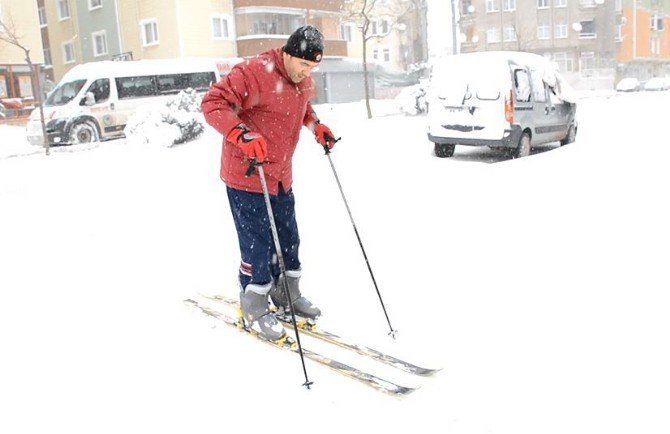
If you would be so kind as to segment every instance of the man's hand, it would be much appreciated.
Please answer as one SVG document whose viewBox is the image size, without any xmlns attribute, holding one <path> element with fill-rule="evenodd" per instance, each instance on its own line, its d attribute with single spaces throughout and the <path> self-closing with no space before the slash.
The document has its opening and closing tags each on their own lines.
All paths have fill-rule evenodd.
<svg viewBox="0 0 670 434">
<path fill-rule="evenodd" d="M 233 143 L 250 159 L 256 159 L 256 161 L 261 162 L 265 161 L 267 154 L 267 144 L 264 138 L 260 134 L 252 132 L 243 124 L 239 124 L 229 132 L 226 138 L 229 141 Z"/>
<path fill-rule="evenodd" d="M 322 146 L 328 146 L 328 149 L 332 149 L 336 141 L 334 135 L 330 129 L 326 125 L 319 123 L 317 123 L 314 128 L 314 134 L 317 142 Z"/>
</svg>

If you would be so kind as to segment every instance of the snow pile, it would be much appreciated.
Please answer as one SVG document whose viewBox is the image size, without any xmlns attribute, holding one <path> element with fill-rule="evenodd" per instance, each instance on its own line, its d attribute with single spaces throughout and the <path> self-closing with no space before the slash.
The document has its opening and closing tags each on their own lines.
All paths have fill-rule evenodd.
<svg viewBox="0 0 670 434">
<path fill-rule="evenodd" d="M 129 143 L 152 144 L 168 147 L 193 140 L 200 136 L 204 130 L 204 119 L 200 110 L 201 97 L 192 89 L 186 89 L 164 104 L 147 104 L 140 106 L 130 118 L 124 130 Z"/>
<path fill-rule="evenodd" d="M 422 83 L 416 85 L 405 87 L 395 99 L 398 108 L 404 113 L 410 115 L 416 115 L 425 114 L 427 111 L 427 94 L 426 85 Z"/>
</svg>

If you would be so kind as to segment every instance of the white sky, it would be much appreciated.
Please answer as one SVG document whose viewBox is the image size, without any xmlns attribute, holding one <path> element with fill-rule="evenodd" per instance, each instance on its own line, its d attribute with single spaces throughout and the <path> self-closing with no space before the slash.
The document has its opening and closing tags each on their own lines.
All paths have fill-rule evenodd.
<svg viewBox="0 0 670 434">
<path fill-rule="evenodd" d="M 428 8 L 428 36 L 429 56 L 434 57 L 446 54 L 450 54 L 452 50 L 452 37 L 451 14 L 451 4 L 450 0 L 427 0 Z"/>
</svg>

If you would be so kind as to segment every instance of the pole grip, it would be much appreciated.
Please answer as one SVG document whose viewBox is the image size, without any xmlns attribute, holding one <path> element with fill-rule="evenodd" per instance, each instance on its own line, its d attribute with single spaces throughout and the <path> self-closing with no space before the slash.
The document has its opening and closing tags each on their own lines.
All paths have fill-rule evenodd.
<svg viewBox="0 0 670 434">
<path fill-rule="evenodd" d="M 333 137 L 327 134 L 325 136 L 326 143 L 323 147 L 326 155 L 329 154 L 330 154 L 331 150 L 329 146 L 328 145 L 329 142 L 332 142 L 334 146 L 334 144 L 341 140 L 341 137 L 340 137 L 336 139 Z"/>
<path fill-rule="evenodd" d="M 254 157 L 250 161 L 249 167 L 248 168 L 245 173 L 245 177 L 249 177 L 250 176 L 254 173 L 255 169 L 256 166 L 259 165 Z"/>
</svg>

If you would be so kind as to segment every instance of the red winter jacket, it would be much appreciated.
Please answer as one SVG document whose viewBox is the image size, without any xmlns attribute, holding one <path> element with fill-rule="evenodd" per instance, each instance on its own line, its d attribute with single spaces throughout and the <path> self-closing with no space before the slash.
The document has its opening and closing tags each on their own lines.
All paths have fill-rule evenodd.
<svg viewBox="0 0 670 434">
<path fill-rule="evenodd" d="M 252 192 L 263 192 L 257 170 L 252 176 L 244 177 L 249 165 L 249 161 L 238 147 L 225 139 L 232 128 L 243 122 L 251 131 L 261 134 L 268 144 L 268 154 L 264 169 L 269 192 L 275 196 L 278 192 L 278 185 L 280 181 L 287 192 L 292 186 L 292 157 L 303 125 L 312 128 L 317 119 L 309 101 L 314 92 L 314 86 L 312 78 L 306 78 L 296 85 L 291 81 L 284 68 L 281 47 L 263 53 L 233 67 L 231 72 L 211 87 L 202 100 L 202 111 L 207 122 L 224 136 L 220 177 L 229 187 Z"/>
</svg>

